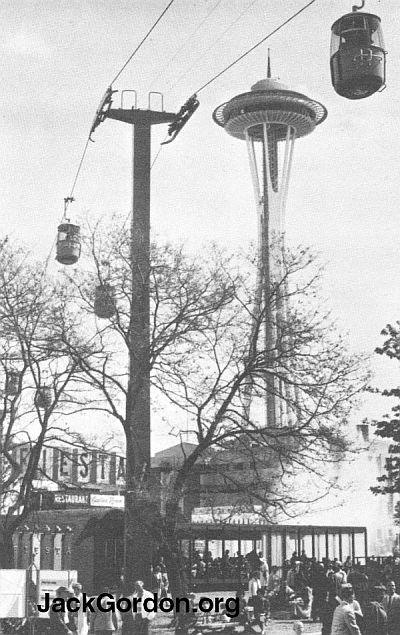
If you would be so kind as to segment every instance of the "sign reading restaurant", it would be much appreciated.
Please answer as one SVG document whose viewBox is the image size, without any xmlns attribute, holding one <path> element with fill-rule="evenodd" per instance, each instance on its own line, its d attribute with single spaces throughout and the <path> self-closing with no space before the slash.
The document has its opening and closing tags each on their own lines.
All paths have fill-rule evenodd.
<svg viewBox="0 0 400 635">
<path fill-rule="evenodd" d="M 90 506 L 90 495 L 85 493 L 75 494 L 77 493 L 70 493 L 57 492 L 51 493 L 53 500 L 54 506 Z"/>
<path fill-rule="evenodd" d="M 49 478 L 54 482 L 69 483 L 79 486 L 85 484 L 111 486 L 122 489 L 125 485 L 125 457 L 113 453 L 109 453 L 68 446 L 59 447 L 45 446 L 42 451 L 38 468 L 37 479 Z M 14 449 L 14 457 L 21 466 L 22 470 L 26 467 L 30 450 L 29 444 L 25 444 Z"/>
<path fill-rule="evenodd" d="M 84 507 L 110 507 L 120 509 L 124 508 L 125 501 L 124 496 L 120 495 L 104 494 L 90 494 L 82 492 L 78 493 L 60 492 L 53 492 L 50 494 L 52 497 L 52 507 L 57 508 Z"/>
</svg>

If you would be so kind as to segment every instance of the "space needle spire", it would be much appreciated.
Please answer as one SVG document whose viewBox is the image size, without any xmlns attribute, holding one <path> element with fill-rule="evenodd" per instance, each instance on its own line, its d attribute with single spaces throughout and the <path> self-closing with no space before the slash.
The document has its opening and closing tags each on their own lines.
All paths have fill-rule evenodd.
<svg viewBox="0 0 400 635">
<path fill-rule="evenodd" d="M 268 50 L 267 78 L 259 81 L 251 87 L 251 91 L 239 95 L 217 107 L 213 114 L 213 120 L 235 138 L 246 141 L 258 219 L 258 266 L 252 331 L 250 335 L 250 347 L 257 332 L 267 356 L 267 367 L 272 371 L 266 373 L 264 398 L 265 408 L 265 425 L 276 427 L 290 425 L 291 412 L 288 403 L 294 401 L 288 394 L 289 389 L 279 377 L 276 356 L 280 321 L 284 320 L 287 309 L 287 294 L 271 299 L 282 278 L 282 261 L 278 250 L 282 250 L 285 227 L 285 208 L 295 140 L 311 133 L 327 117 L 327 110 L 323 105 L 301 93 L 293 91 L 278 80 L 271 77 L 271 64 Z M 245 409 L 249 410 L 252 390 L 250 385 L 247 393 Z M 263 328 L 259 330 L 260 317 L 263 322 Z"/>
</svg>

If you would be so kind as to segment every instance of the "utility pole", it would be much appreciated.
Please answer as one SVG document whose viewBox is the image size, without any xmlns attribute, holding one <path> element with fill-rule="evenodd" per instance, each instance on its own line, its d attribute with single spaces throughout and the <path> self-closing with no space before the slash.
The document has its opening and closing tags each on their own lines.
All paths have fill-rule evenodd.
<svg viewBox="0 0 400 635">
<path fill-rule="evenodd" d="M 133 208 L 131 230 L 131 270 L 132 280 L 129 337 L 129 379 L 126 406 L 125 433 L 126 437 L 126 482 L 124 548 L 124 582 L 127 590 L 132 592 L 134 580 L 143 580 L 146 586 L 150 583 L 151 548 L 145 520 L 148 515 L 151 504 L 148 488 L 151 455 L 150 440 L 151 425 L 150 418 L 150 305 L 149 290 L 150 268 L 150 183 L 151 161 L 151 129 L 153 125 L 173 122 L 176 114 L 150 110 L 150 100 L 149 109 L 145 110 L 134 108 L 126 109 L 122 107 L 117 109 L 109 108 L 104 116 L 133 125 Z"/>
</svg>

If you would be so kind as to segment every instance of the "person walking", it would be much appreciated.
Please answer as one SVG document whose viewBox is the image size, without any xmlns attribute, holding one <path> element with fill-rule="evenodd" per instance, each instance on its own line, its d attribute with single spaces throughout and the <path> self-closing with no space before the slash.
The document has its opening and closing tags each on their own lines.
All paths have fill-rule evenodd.
<svg viewBox="0 0 400 635">
<path fill-rule="evenodd" d="M 144 588 L 144 581 L 139 580 L 134 583 L 134 591 L 132 599 L 136 598 L 142 600 L 138 605 L 138 611 L 133 614 L 133 629 L 134 635 L 144 635 L 148 623 L 155 617 L 156 613 L 155 611 L 147 610 L 144 605 L 145 599 L 150 599 L 154 600 L 153 594 Z"/>
<path fill-rule="evenodd" d="M 51 606 L 49 612 L 50 630 L 53 635 L 74 635 L 74 625 L 69 622 L 69 616 L 67 611 L 53 611 Z M 63 587 L 58 587 L 55 593 L 55 599 L 61 599 L 65 601 L 71 597 L 72 595 L 67 588 L 62 586 Z"/>
<path fill-rule="evenodd" d="M 265 589 L 261 588 L 257 591 L 257 596 L 253 600 L 254 618 L 254 622 L 251 626 L 256 626 L 260 631 L 261 635 L 264 635 L 267 631 L 267 622 L 269 615 L 269 601 L 265 594 Z"/>
<path fill-rule="evenodd" d="M 373 587 L 371 594 L 371 598 L 365 607 L 364 612 L 364 631 L 365 635 L 387 635 L 388 631 L 387 620 L 387 615 L 382 603 L 385 595 L 385 587 L 381 585 Z"/>
<path fill-rule="evenodd" d="M 396 592 L 396 583 L 392 580 L 388 582 L 386 589 L 387 589 L 387 593 L 382 600 L 383 609 L 384 608 L 387 614 L 388 630 L 388 635 L 399 635 L 400 631 L 400 596 Z"/>
<path fill-rule="evenodd" d="M 254 598 L 256 598 L 258 592 L 261 588 L 260 577 L 259 571 L 253 571 L 249 580 L 248 595 L 249 599 L 248 602 L 249 606 L 253 605 Z"/>
<path fill-rule="evenodd" d="M 82 585 L 77 582 L 72 583 L 73 596 L 79 600 L 79 606 L 78 610 L 70 613 L 70 622 L 74 623 L 75 627 L 74 629 L 78 635 L 88 635 L 89 628 L 88 621 L 87 613 L 83 611 L 82 602 Z"/>
<path fill-rule="evenodd" d="M 162 584 L 162 577 L 163 575 L 161 571 L 161 567 L 158 565 L 154 567 L 152 574 L 152 591 L 155 595 L 156 592 L 159 598 L 161 594 Z"/>
<path fill-rule="evenodd" d="M 331 631 L 331 635 L 361 635 L 361 631 L 357 625 L 353 603 L 354 599 L 354 593 L 353 588 L 349 585 L 346 584 L 341 587 L 340 593 L 341 601 L 334 611 Z"/>
<path fill-rule="evenodd" d="M 97 606 L 95 602 L 93 605 L 94 611 L 91 615 L 90 624 L 90 633 L 93 635 L 111 635 L 113 632 L 118 630 L 118 621 L 115 612 L 106 609 L 111 602 L 110 598 L 105 597 L 100 600 L 100 607 Z M 109 587 L 104 587 L 101 593 L 107 593 L 111 595 Z"/>
<path fill-rule="evenodd" d="M 334 561 L 334 572 L 330 575 L 331 583 L 333 587 L 335 594 L 340 596 L 341 587 L 347 583 L 347 576 L 344 570 L 340 561 Z"/>
<path fill-rule="evenodd" d="M 260 576 L 260 581 L 261 587 L 262 589 L 266 588 L 268 584 L 269 572 L 269 568 L 268 563 L 262 552 L 259 552 L 258 554 L 260 562 L 260 568 L 259 572 Z"/>
<path fill-rule="evenodd" d="M 360 604 L 362 609 L 365 607 L 368 601 L 368 591 L 369 583 L 368 576 L 365 574 L 364 569 L 359 563 L 355 563 L 351 568 L 347 576 L 347 582 L 351 584 L 353 587 L 356 599 L 358 600 Z"/>
<path fill-rule="evenodd" d="M 329 587 L 328 579 L 327 579 L 323 565 L 319 563 L 316 563 L 313 568 L 311 578 L 311 586 L 313 594 L 312 612 L 311 615 L 313 621 L 322 620 L 323 615 L 326 607 Z"/>
</svg>

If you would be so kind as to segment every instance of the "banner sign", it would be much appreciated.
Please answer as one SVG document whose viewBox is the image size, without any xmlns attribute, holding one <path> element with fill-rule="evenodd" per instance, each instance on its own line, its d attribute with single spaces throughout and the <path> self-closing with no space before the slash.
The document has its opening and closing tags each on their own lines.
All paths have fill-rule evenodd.
<svg viewBox="0 0 400 635">
<path fill-rule="evenodd" d="M 55 533 L 53 541 L 53 563 L 54 569 L 58 571 L 62 569 L 62 552 L 63 534 L 59 533 Z"/>
<path fill-rule="evenodd" d="M 45 493 L 45 503 L 48 508 L 61 509 L 78 508 L 99 507 L 124 509 L 125 499 L 123 495 L 105 494 L 91 494 L 83 490 L 70 492 L 62 491 Z"/>
<path fill-rule="evenodd" d="M 72 447 L 53 447 L 45 446 L 42 451 L 38 468 L 37 479 L 49 478 L 56 482 L 70 483 L 76 485 L 87 484 L 121 487 L 125 486 L 125 457 L 112 453 L 107 453 Z M 24 444 L 15 449 L 13 454 L 16 461 L 21 465 L 22 469 L 26 468 L 29 456 L 30 444 Z"/>
<path fill-rule="evenodd" d="M 32 565 L 37 568 L 40 568 L 41 558 L 41 534 L 35 532 L 32 536 L 31 549 Z"/>
<path fill-rule="evenodd" d="M 27 573 L 25 569 L 0 569 L 0 618 L 22 618 L 26 617 L 26 612 L 27 600 L 26 595 L 27 581 Z"/>
</svg>

